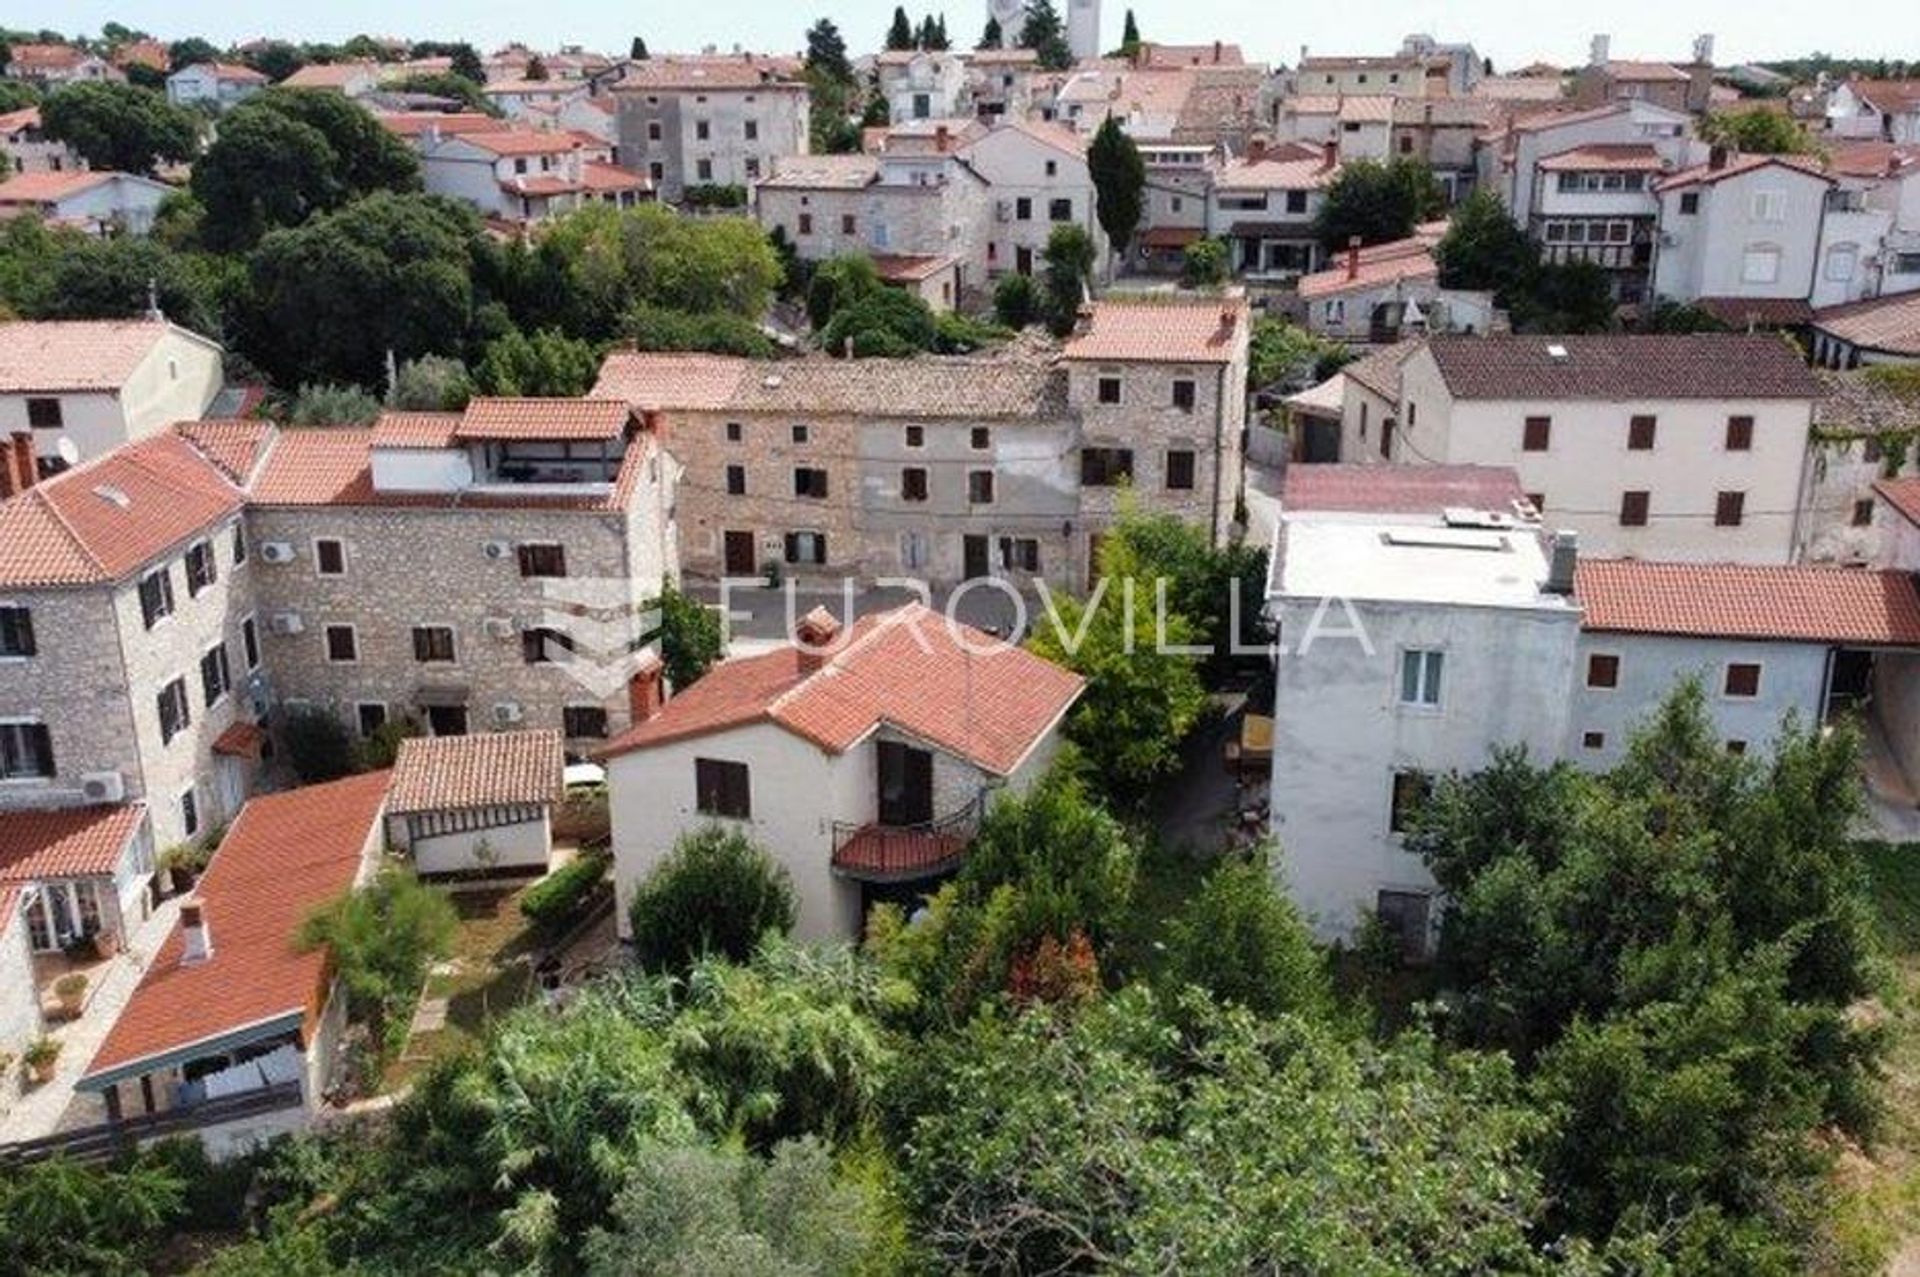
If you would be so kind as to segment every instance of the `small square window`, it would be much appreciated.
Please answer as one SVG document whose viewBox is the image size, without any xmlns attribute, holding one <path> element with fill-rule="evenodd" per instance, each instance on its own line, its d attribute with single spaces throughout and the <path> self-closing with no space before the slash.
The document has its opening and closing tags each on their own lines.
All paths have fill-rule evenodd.
<svg viewBox="0 0 1920 1277">
<path fill-rule="evenodd" d="M 1652 450 L 1655 442 L 1656 428 L 1656 418 L 1652 415 L 1635 415 L 1630 418 L 1627 449 L 1637 451 Z"/>
<path fill-rule="evenodd" d="M 825 469 L 810 467 L 795 467 L 794 472 L 794 496 L 818 499 L 825 499 L 828 495 L 828 473 Z"/>
<path fill-rule="evenodd" d="M 1194 489 L 1195 484 L 1195 468 L 1196 454 L 1190 449 L 1172 449 L 1166 455 L 1166 489 L 1185 491 Z"/>
<path fill-rule="evenodd" d="M 1617 689 L 1619 679 L 1620 659 L 1616 654 L 1593 653 L 1589 655 L 1586 685 L 1590 688 L 1601 689 Z"/>
<path fill-rule="evenodd" d="M 1112 405 L 1120 403 L 1122 398 L 1121 379 L 1117 377 L 1101 377 L 1098 381 L 1098 403 Z"/>
<path fill-rule="evenodd" d="M 695 758 L 696 808 L 700 814 L 735 819 L 749 819 L 751 815 L 750 771 L 747 763 L 701 758 Z"/>
<path fill-rule="evenodd" d="M 1715 527 L 1737 527 L 1742 525 L 1744 513 L 1744 492 L 1734 491 L 1725 491 L 1717 493 L 1715 513 Z"/>
<path fill-rule="evenodd" d="M 975 450 L 987 450 L 991 444 L 991 433 L 988 427 L 973 427 L 970 433 L 970 447 Z"/>
<path fill-rule="evenodd" d="M 1648 525 L 1650 501 L 1650 493 L 1644 490 L 1633 490 L 1622 493 L 1619 517 L 1619 525 L 1625 527 L 1644 527 Z"/>
<path fill-rule="evenodd" d="M 1551 428 L 1551 418 L 1546 416 L 1532 416 L 1524 420 L 1522 447 L 1524 451 L 1535 452 L 1546 452 L 1550 446 Z"/>
<path fill-rule="evenodd" d="M 37 429 L 59 429 L 63 427 L 63 413 L 61 401 L 56 398 L 34 397 L 27 400 L 27 413 L 29 427 Z"/>
<path fill-rule="evenodd" d="M 976 470 L 968 473 L 968 499 L 971 504 L 991 504 L 994 499 L 994 475 L 992 471 Z"/>
<path fill-rule="evenodd" d="M 417 626 L 412 630 L 415 660 L 421 663 L 452 663 L 455 659 L 454 630 L 445 626 Z"/>
<path fill-rule="evenodd" d="M 355 628 L 349 624 L 330 624 L 325 627 L 324 635 L 327 660 L 336 663 L 350 663 L 357 660 L 357 636 Z"/>
<path fill-rule="evenodd" d="M 924 446 L 924 427 L 917 425 L 910 425 L 905 428 L 905 446 L 912 448 L 919 448 Z"/>
<path fill-rule="evenodd" d="M 541 544 L 527 544 L 519 546 L 517 553 L 520 575 L 524 578 L 565 578 L 567 574 L 565 546 L 555 543 Z"/>
<path fill-rule="evenodd" d="M 1605 745 L 1605 733 L 1597 731 L 1588 731 L 1583 733 L 1582 742 L 1583 748 L 1590 750 L 1602 750 Z"/>
<path fill-rule="evenodd" d="M 805 444 L 809 442 L 810 432 L 807 424 L 797 423 L 791 426 L 791 441 L 795 444 Z"/>
<path fill-rule="evenodd" d="M 383 702 L 359 702 L 356 707 L 356 721 L 359 735 L 363 738 L 372 737 L 384 727 L 388 718 L 387 705 Z"/>
<path fill-rule="evenodd" d="M 1389 832 L 1402 833 L 1411 828 L 1420 808 L 1431 794 L 1431 780 L 1423 771 L 1394 771 L 1392 779 L 1389 820 Z"/>
<path fill-rule="evenodd" d="M 37 651 L 31 609 L 19 606 L 0 606 L 0 657 L 24 658 L 35 655 Z"/>
<path fill-rule="evenodd" d="M 1873 520 L 1875 504 L 1872 498 L 1865 498 L 1854 501 L 1851 519 L 1852 525 L 1858 527 L 1870 526 Z"/>
<path fill-rule="evenodd" d="M 1726 743 L 1726 750 L 1729 755 L 1742 756 L 1746 754 L 1748 747 L 1746 740 L 1736 739 L 1729 739 Z"/>
<path fill-rule="evenodd" d="M 730 443 L 740 443 L 743 438 L 743 423 L 731 421 L 725 424 L 725 440 Z"/>
<path fill-rule="evenodd" d="M 1698 192 L 1682 192 L 1679 201 L 1679 212 L 1683 215 L 1693 215 L 1698 214 L 1700 197 Z"/>
<path fill-rule="evenodd" d="M 1727 419 L 1725 446 L 1728 451 L 1751 451 L 1754 423 L 1754 418 L 1750 415 L 1734 415 Z"/>
<path fill-rule="evenodd" d="M 1752 698 L 1758 696 L 1761 674 L 1760 664 L 1735 662 L 1727 664 L 1723 691 L 1725 695 L 1732 698 Z"/>
<path fill-rule="evenodd" d="M 1402 652 L 1399 703 L 1410 706 L 1439 707 L 1444 654 L 1437 650 L 1408 649 Z"/>
<path fill-rule="evenodd" d="M 901 483 L 901 498 L 905 501 L 920 502 L 928 499 L 928 471 L 923 467 L 910 467 L 902 470 Z"/>
<path fill-rule="evenodd" d="M 565 706 L 563 710 L 563 731 L 565 736 L 571 739 L 604 739 L 608 734 L 608 714 L 604 708 L 597 706 Z"/>
<path fill-rule="evenodd" d="M 1171 398 L 1172 406 L 1181 412 L 1190 414 L 1195 410 L 1196 398 L 1196 386 L 1194 380 L 1183 378 L 1172 381 Z"/>
<path fill-rule="evenodd" d="M 189 547 L 185 556 L 185 565 L 189 597 L 196 597 L 217 580 L 218 573 L 213 548 L 211 542 L 201 541 Z"/>
<path fill-rule="evenodd" d="M 728 464 L 725 469 L 725 483 L 727 495 L 738 496 L 745 495 L 747 490 L 745 466 L 741 464 Z"/>
<path fill-rule="evenodd" d="M 322 538 L 314 541 L 316 572 L 323 576 L 340 576 L 346 573 L 344 541 L 332 538 Z"/>
</svg>

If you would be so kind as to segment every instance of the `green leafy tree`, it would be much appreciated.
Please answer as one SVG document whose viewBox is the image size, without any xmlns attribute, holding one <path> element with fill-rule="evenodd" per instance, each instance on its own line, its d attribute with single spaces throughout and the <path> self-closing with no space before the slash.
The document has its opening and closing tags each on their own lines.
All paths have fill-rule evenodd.
<svg viewBox="0 0 1920 1277">
<path fill-rule="evenodd" d="M 551 73 L 544 60 L 537 54 L 529 58 L 525 67 L 524 76 L 528 81 L 537 82 L 543 82 L 551 78 Z"/>
<path fill-rule="evenodd" d="M 1497 306 L 1509 307 L 1530 292 L 1539 264 L 1539 251 L 1515 222 L 1497 195 L 1481 188 L 1472 193 L 1453 211 L 1447 230 L 1434 249 L 1442 287 L 1493 292 Z"/>
<path fill-rule="evenodd" d="M 628 909 L 637 960 L 647 970 L 684 973 L 696 959 L 709 954 L 745 961 L 768 933 L 783 934 L 792 928 L 796 907 L 792 884 L 786 870 L 739 830 L 713 825 L 685 834 L 636 889 Z"/>
<path fill-rule="evenodd" d="M 40 105 L 43 130 L 48 138 L 68 144 L 94 169 L 151 175 L 160 164 L 190 162 L 199 150 L 199 125 L 193 114 L 173 105 L 148 90 L 111 82 L 86 82 L 69 85 L 49 94 Z"/>
<path fill-rule="evenodd" d="M 276 83 L 285 79 L 306 64 L 305 57 L 296 46 L 282 41 L 270 41 L 250 48 L 242 56 L 246 64 Z"/>
<path fill-rule="evenodd" d="M 807 295 L 808 320 L 816 331 L 823 331 L 839 311 L 880 292 L 885 287 L 871 258 L 865 254 L 853 253 L 836 256 L 820 264 L 814 271 Z"/>
<path fill-rule="evenodd" d="M 356 758 L 353 740 L 344 724 L 333 713 L 317 708 L 295 708 L 285 712 L 278 734 L 288 765 L 301 782 L 310 784 L 341 778 L 355 771 Z"/>
<path fill-rule="evenodd" d="M 1125 15 L 1122 40 L 1119 51 L 1122 57 L 1132 57 L 1143 43 L 1133 8 L 1128 8 Z"/>
<path fill-rule="evenodd" d="M 380 192 L 412 192 L 422 188 L 419 160 L 409 147 L 360 104 L 337 94 L 272 88 L 250 98 L 235 110 L 272 110 L 312 126 L 323 135 L 336 156 L 336 176 L 348 194 L 355 197 Z"/>
<path fill-rule="evenodd" d="M 241 349 L 282 386 L 323 379 L 375 387 L 383 380 L 388 354 L 398 361 L 460 351 L 473 313 L 472 265 L 481 234 L 477 217 L 469 209 L 430 197 L 381 193 L 294 227 L 270 232 L 248 258 L 248 282 L 240 309 Z"/>
<path fill-rule="evenodd" d="M 1087 159 L 1090 175 L 1096 191 L 1096 211 L 1099 222 L 1115 252 L 1124 254 L 1138 227 L 1143 213 L 1146 172 L 1138 147 L 1124 131 L 1116 118 L 1110 115 L 1100 126 L 1088 148 Z"/>
<path fill-rule="evenodd" d="M 1038 65 L 1044 70 L 1056 71 L 1070 69 L 1075 61 L 1067 39 L 1064 23 L 1051 0 L 1029 0 L 1024 13 L 1024 23 L 1020 36 L 1020 47 L 1033 50 L 1038 54 Z"/>
<path fill-rule="evenodd" d="M 485 67 L 476 49 L 470 43 L 460 42 L 455 44 L 449 53 L 450 61 L 450 71 L 468 82 L 484 84 L 487 78 Z"/>
<path fill-rule="evenodd" d="M 1044 253 L 1046 314 L 1049 326 L 1056 335 L 1063 336 L 1072 331 L 1088 291 L 1095 261 L 1095 250 L 1090 236 L 1077 224 L 1065 223 L 1053 227 Z"/>
<path fill-rule="evenodd" d="M 400 77 L 387 86 L 391 92 L 419 94 L 448 99 L 459 104 L 462 110 L 480 114 L 498 116 L 502 113 L 483 90 L 483 82 L 471 80 L 454 72 L 419 72 Z"/>
<path fill-rule="evenodd" d="M 1354 358 L 1354 353 L 1341 343 L 1322 338 L 1283 318 L 1263 316 L 1255 321 L 1250 341 L 1249 368 L 1249 387 L 1254 390 L 1289 384 L 1310 384 L 1324 380 Z"/>
<path fill-rule="evenodd" d="M 531 335 L 515 330 L 489 344 L 475 371 L 475 382 L 486 395 L 517 397 L 570 398 L 584 395 L 596 380 L 600 357 L 592 343 L 568 337 L 556 330 L 542 330 Z"/>
<path fill-rule="evenodd" d="M 154 238 L 122 237 L 102 239 L 73 232 L 50 232 L 31 219 L 18 219 L 0 232 L 0 276 L 6 272 L 6 237 L 18 237 L 20 279 L 12 286 L 0 281 L 0 294 L 24 316 L 39 319 L 87 319 L 134 318 L 147 311 L 150 292 L 168 317 L 196 331 L 219 338 L 226 331 L 226 303 L 245 272 L 237 263 L 205 254 L 176 252 Z"/>
<path fill-rule="evenodd" d="M 450 952 L 459 916 L 445 893 L 421 884 L 409 871 L 395 867 L 382 870 L 372 881 L 323 906 L 303 922 L 296 942 L 304 949 L 325 947 L 346 993 L 349 1017 L 367 1026 L 373 1040 L 391 1053 L 404 1043 L 410 1014 L 430 965 Z"/>
<path fill-rule="evenodd" d="M 885 41 L 884 48 L 889 51 L 909 51 L 916 47 L 914 29 L 903 6 L 896 6 Z"/>
<path fill-rule="evenodd" d="M 1101 584 L 1087 602 L 1050 596 L 1048 614 L 1037 621 L 1029 648 L 1087 678 L 1088 686 L 1068 718 L 1066 731 L 1113 793 L 1137 800 L 1143 797 L 1152 783 L 1177 765 L 1180 744 L 1197 721 L 1206 699 L 1194 658 L 1171 649 L 1197 642 L 1191 621 L 1175 612 L 1157 617 L 1156 588 L 1151 574 L 1121 539 L 1108 537 L 1100 549 Z"/>
<path fill-rule="evenodd" d="M 1701 123 L 1698 136 L 1709 143 L 1730 147 L 1744 154 L 1805 154 L 1814 151 L 1813 142 L 1804 127 L 1783 110 L 1749 109 L 1710 113 Z"/>
<path fill-rule="evenodd" d="M 1569 262 L 1541 264 L 1534 277 L 1532 293 L 1514 303 L 1512 317 L 1516 331 L 1535 333 L 1593 333 L 1610 331 L 1617 326 L 1617 308 L 1607 271 L 1593 261 L 1579 260 Z"/>
<path fill-rule="evenodd" d="M 1645 318 L 1643 331 L 1676 334 L 1730 332 L 1730 326 L 1712 311 L 1692 303 L 1664 300 L 1657 303 Z"/>
<path fill-rule="evenodd" d="M 382 410 L 380 400 L 358 386 L 308 383 L 301 386 L 290 408 L 289 417 L 291 424 L 302 426 L 370 426 Z"/>
<path fill-rule="evenodd" d="M 650 60 L 650 54 L 645 40 L 639 36 L 634 36 L 631 41 L 629 53 L 629 59 L 633 61 L 645 61 Z"/>
<path fill-rule="evenodd" d="M 999 798 L 987 810 L 960 874 L 960 884 L 981 900 L 1003 886 L 1015 888 L 1021 895 L 1016 943 L 1025 946 L 1046 935 L 1063 942 L 1080 932 L 1102 945 L 1121 929 L 1131 905 L 1138 871 L 1138 851 L 1124 827 L 1092 799 L 1083 780 L 1069 768 L 1057 768 L 1021 795 Z"/>
<path fill-rule="evenodd" d="M 1327 1017 L 1333 1006 L 1332 984 L 1326 964 L 1296 906 L 1280 887 L 1266 853 L 1227 861 L 1213 869 L 1197 893 L 1187 900 L 1171 925 L 1163 974 L 1170 989 L 1196 985 L 1223 1002 L 1237 1003 L 1265 1019 L 1293 1013 L 1317 1019 Z"/>
<path fill-rule="evenodd" d="M 1222 287 L 1228 278 L 1228 256 L 1225 244 L 1219 239 L 1207 238 L 1194 241 L 1183 249 L 1182 274 L 1182 286 L 1193 289 L 1210 289 Z"/>
<path fill-rule="evenodd" d="M 168 63 L 170 68 L 176 70 L 199 64 L 219 61 L 222 57 L 221 51 L 208 40 L 195 36 L 173 41 L 168 50 Z"/>
<path fill-rule="evenodd" d="M 1009 329 L 1017 330 L 1026 328 L 1041 316 L 1041 300 L 1039 290 L 1030 276 L 1012 272 L 1003 277 L 995 287 L 993 298 L 995 317 L 1000 324 Z"/>
<path fill-rule="evenodd" d="M 10 112 L 37 104 L 40 100 L 40 95 L 32 86 L 21 81 L 7 80 L 0 80 L 0 111 Z M 4 60 L 7 56 L 4 42 L 0 42 L 0 65 L 4 65 Z"/>
<path fill-rule="evenodd" d="M 905 357 L 931 349 L 940 335 L 931 310 L 920 296 L 900 289 L 884 288 L 837 309 L 818 341 L 833 356 L 870 357 Z"/>
<path fill-rule="evenodd" d="M 719 612 L 682 591 L 669 586 L 659 599 L 660 620 L 658 638 L 667 677 L 675 690 L 683 690 L 693 685 L 725 654 L 725 636 Z"/>
<path fill-rule="evenodd" d="M 131 1163 L 104 1168 L 59 1158 L 13 1167 L 0 1180 L 0 1223 L 8 1239 L 8 1263 L 16 1272 L 44 1277 L 135 1277 L 151 1271 L 163 1241 L 185 1217 L 189 1187 L 184 1177 L 155 1149 L 136 1154 Z"/>
<path fill-rule="evenodd" d="M 1136 606 L 1155 609 L 1164 582 L 1165 606 L 1170 616 L 1179 619 L 1194 637 L 1195 645 L 1208 648 L 1212 655 L 1204 659 L 1206 670 L 1222 674 L 1233 665 L 1233 648 L 1261 650 L 1259 661 L 1265 663 L 1264 647 L 1272 640 L 1263 615 L 1269 553 L 1263 548 L 1241 545 L 1216 546 L 1206 527 L 1169 514 L 1149 515 L 1128 507 L 1106 534 L 1117 560 L 1126 562 L 1140 593 Z"/>
<path fill-rule="evenodd" d="M 634 349 L 646 351 L 695 351 L 755 358 L 771 358 L 778 352 L 775 344 L 758 325 L 737 315 L 725 313 L 694 314 L 641 303 L 628 310 L 621 320 L 620 338 Z"/>
<path fill-rule="evenodd" d="M 462 410 L 474 393 L 473 379 L 463 363 L 457 358 L 435 355 L 423 355 L 398 366 L 388 398 L 388 406 L 400 411 L 455 412 Z"/>
<path fill-rule="evenodd" d="M 1004 46 L 1004 35 L 997 18 L 989 16 L 976 47 L 977 50 L 995 50 Z"/>
<path fill-rule="evenodd" d="M 207 239 L 218 248 L 251 245 L 270 228 L 299 225 L 315 213 L 335 208 L 347 198 L 333 151 L 321 131 L 273 110 L 249 111 L 242 107 L 231 112 L 216 142 L 193 169 L 192 192 L 207 213 L 202 225 Z"/>
<path fill-rule="evenodd" d="M 819 73 L 838 83 L 851 83 L 854 77 L 844 38 L 835 23 L 830 18 L 822 17 L 807 30 L 805 64 L 808 70 Z"/>
<path fill-rule="evenodd" d="M 1445 208 L 1445 196 L 1428 166 L 1406 157 L 1385 162 L 1362 160 L 1342 165 L 1323 193 L 1323 201 L 1315 222 L 1315 233 L 1328 252 L 1344 251 L 1356 236 L 1364 246 L 1408 237 L 1419 222 L 1438 216 Z"/>
</svg>

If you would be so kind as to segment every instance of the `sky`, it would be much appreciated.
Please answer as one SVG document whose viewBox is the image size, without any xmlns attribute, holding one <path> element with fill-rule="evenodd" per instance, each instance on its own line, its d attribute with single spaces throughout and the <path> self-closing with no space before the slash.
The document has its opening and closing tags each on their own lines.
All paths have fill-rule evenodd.
<svg viewBox="0 0 1920 1277">
<path fill-rule="evenodd" d="M 1676 60 L 1688 56 L 1695 35 L 1712 31 L 1719 65 L 1821 52 L 1844 56 L 1920 58 L 1920 28 L 1909 0 L 1855 0 L 1838 26 L 1825 6 L 1802 0 L 1690 0 L 1625 0 L 1597 8 L 1524 0 L 1365 0 L 1342 4 L 1256 4 L 1243 0 L 1135 0 L 1143 37 L 1174 42 L 1237 40 L 1252 60 L 1293 63 L 1304 43 L 1315 53 L 1390 53 L 1407 32 L 1424 31 L 1446 41 L 1469 40 L 1501 70 L 1539 59 L 1566 66 L 1583 62 L 1596 29 L 1611 34 L 1613 57 Z M 220 44 L 263 36 L 300 40 L 339 40 L 360 32 L 420 39 L 466 39 L 485 49 L 515 39 L 543 48 L 571 42 L 611 53 L 623 53 L 636 33 L 656 52 L 695 51 L 708 44 L 780 53 L 800 49 L 805 28 L 820 15 L 835 20 L 855 54 L 879 47 L 895 0 L 678 0 L 577 0 L 544 6 L 521 0 L 333 0 L 323 5 L 261 0 L 6 0 L 0 26 L 94 32 L 111 19 L 168 39 L 200 34 Z M 985 1 L 919 0 L 908 12 L 942 5 L 955 43 L 974 43 L 985 20 Z M 1126 5 L 1123 0 L 1103 0 L 1103 41 L 1117 45 Z M 1889 37 L 1905 36 L 1908 47 L 1889 47 Z"/>
</svg>

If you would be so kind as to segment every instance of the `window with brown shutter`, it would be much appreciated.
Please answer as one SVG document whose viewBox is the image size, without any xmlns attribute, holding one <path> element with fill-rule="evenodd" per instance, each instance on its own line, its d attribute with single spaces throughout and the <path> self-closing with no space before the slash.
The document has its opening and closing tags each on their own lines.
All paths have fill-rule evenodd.
<svg viewBox="0 0 1920 1277">
<path fill-rule="evenodd" d="M 1594 653 L 1589 655 L 1587 683 L 1588 688 L 1611 689 L 1618 686 L 1620 659 L 1618 655 Z"/>
<path fill-rule="evenodd" d="M 526 544 L 518 547 L 517 553 L 520 575 L 524 578 L 564 578 L 567 574 L 564 545 L 556 544 Z"/>
<path fill-rule="evenodd" d="M 696 757 L 696 807 L 701 814 L 732 819 L 749 819 L 751 815 L 750 774 L 748 765 L 744 763 Z"/>
<path fill-rule="evenodd" d="M 1744 493 L 1736 491 L 1724 491 L 1717 494 L 1715 517 L 1715 527 L 1736 527 L 1742 525 L 1744 509 Z"/>
<path fill-rule="evenodd" d="M 1166 487 L 1170 490 L 1192 490 L 1195 485 L 1195 454 L 1192 450 L 1174 449 L 1166 453 Z"/>
<path fill-rule="evenodd" d="M 727 494 L 731 496 L 740 496 L 745 495 L 747 490 L 746 471 L 744 465 L 738 464 L 728 464 L 725 470 L 725 485 Z"/>
<path fill-rule="evenodd" d="M 1628 449 L 1637 451 L 1650 450 L 1654 447 L 1656 430 L 1656 417 L 1652 415 L 1635 415 L 1630 418 L 1629 428 Z"/>
<path fill-rule="evenodd" d="M 1723 691 L 1727 697 L 1750 698 L 1758 695 L 1761 673 L 1761 665 L 1754 663 L 1736 663 L 1727 664 Z"/>
<path fill-rule="evenodd" d="M 977 470 L 968 472 L 968 499 L 971 504 L 991 504 L 994 499 L 994 475 L 992 471 Z"/>
<path fill-rule="evenodd" d="M 1754 418 L 1750 415 L 1733 415 L 1727 419 L 1725 446 L 1728 451 L 1746 451 L 1751 449 L 1754 424 Z"/>
<path fill-rule="evenodd" d="M 1645 490 L 1623 491 L 1620 509 L 1619 522 L 1622 527 L 1642 527 L 1648 525 L 1650 494 Z"/>
<path fill-rule="evenodd" d="M 1522 447 L 1524 451 L 1541 452 L 1548 450 L 1550 444 L 1551 426 L 1551 418 L 1546 416 L 1533 416 L 1525 419 L 1523 434 Z"/>
</svg>

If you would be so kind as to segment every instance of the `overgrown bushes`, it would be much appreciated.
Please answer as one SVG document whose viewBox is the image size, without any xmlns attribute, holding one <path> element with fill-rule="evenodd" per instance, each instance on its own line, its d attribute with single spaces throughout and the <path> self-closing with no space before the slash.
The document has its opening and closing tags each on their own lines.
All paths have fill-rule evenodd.
<svg viewBox="0 0 1920 1277">
<path fill-rule="evenodd" d="M 646 971 L 682 972 L 703 956 L 713 955 L 745 961 L 768 933 L 785 934 L 793 925 L 796 908 L 793 886 L 786 870 L 738 830 L 712 824 L 684 836 L 637 889 L 629 907 L 635 957 Z"/>
<path fill-rule="evenodd" d="M 609 858 L 599 854 L 582 854 L 531 887 L 522 895 L 519 907 L 523 915 L 547 934 L 559 934 L 580 917 L 604 880 Z"/>
</svg>

